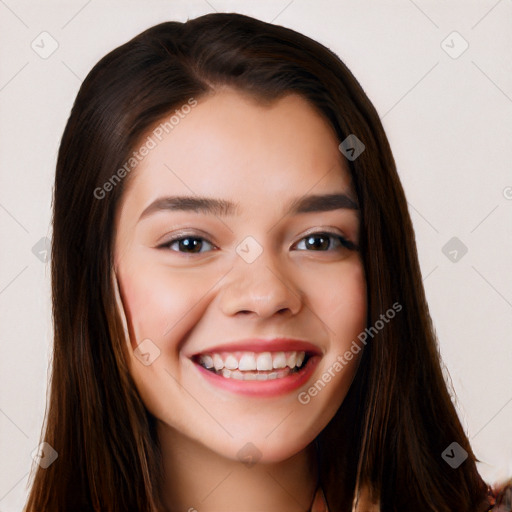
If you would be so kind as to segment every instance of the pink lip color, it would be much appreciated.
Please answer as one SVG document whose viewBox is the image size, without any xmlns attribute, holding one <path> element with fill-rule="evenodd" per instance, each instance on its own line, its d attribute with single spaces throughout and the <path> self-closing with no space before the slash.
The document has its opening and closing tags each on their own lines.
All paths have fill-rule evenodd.
<svg viewBox="0 0 512 512">
<path fill-rule="evenodd" d="M 322 355 L 322 353 L 317 346 L 305 341 L 288 338 L 277 338 L 273 339 L 251 339 L 241 340 L 237 342 L 223 344 L 210 347 L 195 354 L 196 355 L 209 353 L 232 352 L 238 351 L 259 352 L 299 351 L 303 351 L 311 354 Z"/>
<path fill-rule="evenodd" d="M 264 381 L 246 381 L 226 378 L 202 367 L 202 366 L 195 362 L 194 365 L 209 383 L 213 385 L 234 393 L 254 396 L 269 397 L 274 397 L 288 393 L 298 388 L 307 382 L 321 359 L 319 355 L 315 355 L 310 357 L 305 366 L 299 371 L 282 378 Z"/>
</svg>

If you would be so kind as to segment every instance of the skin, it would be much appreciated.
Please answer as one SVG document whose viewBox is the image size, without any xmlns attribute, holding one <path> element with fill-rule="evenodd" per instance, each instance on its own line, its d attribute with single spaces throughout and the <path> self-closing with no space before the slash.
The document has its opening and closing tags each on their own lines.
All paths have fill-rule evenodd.
<svg viewBox="0 0 512 512">
<path fill-rule="evenodd" d="M 339 408 L 355 375 L 362 350 L 305 406 L 296 398 L 326 372 L 366 326 L 366 284 L 360 254 L 337 243 L 337 235 L 358 244 L 359 228 L 358 210 L 347 209 L 287 215 L 287 205 L 293 200 L 311 194 L 345 193 L 357 202 L 336 134 L 325 119 L 303 97 L 293 94 L 267 105 L 227 87 L 198 100 L 198 104 L 138 165 L 124 194 L 116 217 L 115 268 L 130 338 L 127 342 L 130 372 L 145 405 L 158 421 L 158 433 L 164 458 L 163 499 L 170 511 L 300 511 L 307 510 L 315 493 L 316 471 L 312 442 Z M 314 343 L 324 355 L 306 386 L 277 397 L 242 396 L 210 385 L 188 357 L 218 344 L 254 337 L 271 339 L 280 336 L 296 338 Z M 155 199 L 165 195 L 211 197 L 239 202 L 237 213 L 227 217 L 190 211 L 163 210 L 138 220 L 143 210 Z M 235 252 L 238 244 L 250 234 L 264 250 L 256 260 L 249 264 Z M 159 348 L 160 354 L 148 367 L 135 357 L 133 350 L 146 338 Z M 177 242 L 158 248 L 175 234 L 203 239 L 200 252 L 189 251 Z M 239 460 L 238 451 L 250 442 L 258 449 L 259 462 L 249 467 Z M 323 250 L 307 244 L 308 234 L 334 232 L 331 238 L 319 237 Z"/>
</svg>

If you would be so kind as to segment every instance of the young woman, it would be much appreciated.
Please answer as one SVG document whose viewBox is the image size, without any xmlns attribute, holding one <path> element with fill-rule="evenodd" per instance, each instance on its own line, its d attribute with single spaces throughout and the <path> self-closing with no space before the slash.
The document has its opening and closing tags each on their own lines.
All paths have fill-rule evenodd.
<svg viewBox="0 0 512 512">
<path fill-rule="evenodd" d="M 51 388 L 43 441 L 55 460 L 38 466 L 25 511 L 238 511 L 408 511 L 466 512 L 509 510 L 505 488 L 498 499 L 477 473 L 475 458 L 446 388 L 422 283 L 410 217 L 390 148 L 378 115 L 355 78 L 335 54 L 318 43 L 291 30 L 236 14 L 210 14 L 184 23 L 170 22 L 155 26 L 108 54 L 94 67 L 82 85 L 66 127 L 59 152 L 54 193 L 52 277 L 55 336 Z"/>
</svg>

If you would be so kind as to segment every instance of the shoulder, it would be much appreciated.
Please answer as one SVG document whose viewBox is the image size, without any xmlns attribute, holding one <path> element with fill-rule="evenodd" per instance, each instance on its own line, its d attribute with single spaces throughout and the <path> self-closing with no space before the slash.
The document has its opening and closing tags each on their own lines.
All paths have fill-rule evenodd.
<svg viewBox="0 0 512 512">
<path fill-rule="evenodd" d="M 512 478 L 509 480 L 501 484 L 497 484 L 489 487 L 489 500 L 491 507 L 489 510 L 493 512 L 512 512 Z"/>
<path fill-rule="evenodd" d="M 488 487 L 488 500 L 490 507 L 487 512 L 512 512 L 512 478 L 506 482 L 500 484 L 496 484 Z M 378 512 L 380 509 L 379 505 L 371 500 L 367 489 L 363 488 L 356 511 L 357 512 Z M 324 493 L 320 487 L 316 492 L 310 512 L 329 512 L 326 503 Z"/>
</svg>

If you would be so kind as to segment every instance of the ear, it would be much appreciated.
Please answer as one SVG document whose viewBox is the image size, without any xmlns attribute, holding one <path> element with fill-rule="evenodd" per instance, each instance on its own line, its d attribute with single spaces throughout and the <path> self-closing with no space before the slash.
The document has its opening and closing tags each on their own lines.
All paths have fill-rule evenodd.
<svg viewBox="0 0 512 512">
<path fill-rule="evenodd" d="M 118 278 L 114 268 L 112 266 L 111 270 L 112 282 L 117 310 L 122 323 L 125 339 L 128 346 L 131 349 L 130 335 L 129 334 L 128 325 L 124 307 L 121 296 L 119 287 Z"/>
<path fill-rule="evenodd" d="M 355 512 L 380 512 L 380 507 L 378 501 L 372 499 L 368 486 L 363 485 L 358 500 L 357 505 L 354 509 Z"/>
</svg>

